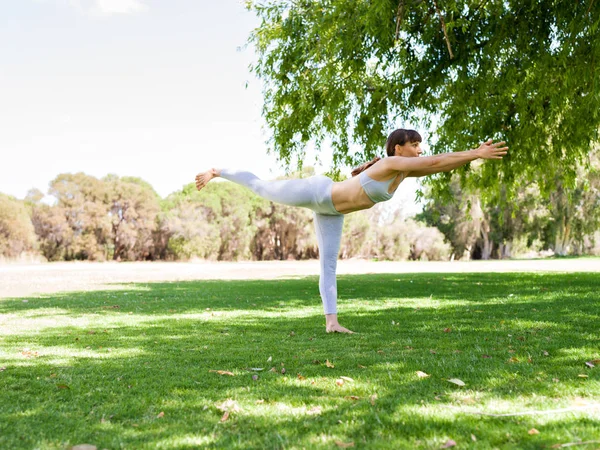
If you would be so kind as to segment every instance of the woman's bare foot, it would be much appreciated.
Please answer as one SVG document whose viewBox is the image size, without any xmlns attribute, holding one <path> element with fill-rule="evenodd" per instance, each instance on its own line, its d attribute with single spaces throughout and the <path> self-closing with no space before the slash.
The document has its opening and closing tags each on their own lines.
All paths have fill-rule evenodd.
<svg viewBox="0 0 600 450">
<path fill-rule="evenodd" d="M 326 333 L 336 333 L 334 332 L 354 334 L 354 332 L 340 325 L 337 319 L 337 314 L 326 314 Z"/>
<path fill-rule="evenodd" d="M 219 176 L 219 171 L 213 168 L 205 172 L 200 173 L 196 176 L 195 181 L 196 179 L 196 186 L 198 191 L 205 187 L 208 182 L 212 179 Z"/>
</svg>

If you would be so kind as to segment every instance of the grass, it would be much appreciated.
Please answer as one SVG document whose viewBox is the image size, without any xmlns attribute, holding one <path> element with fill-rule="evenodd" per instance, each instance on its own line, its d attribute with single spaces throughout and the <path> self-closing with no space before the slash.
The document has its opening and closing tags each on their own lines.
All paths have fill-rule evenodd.
<svg viewBox="0 0 600 450">
<path fill-rule="evenodd" d="M 84 442 L 108 449 L 265 448 L 345 448 L 353 443 L 355 448 L 440 448 L 453 439 L 459 448 L 540 449 L 573 442 L 597 441 L 574 448 L 600 448 L 600 367 L 588 368 L 585 362 L 600 358 L 598 274 L 417 274 L 342 276 L 338 280 L 340 323 L 359 332 L 353 335 L 325 335 L 316 277 L 269 281 L 211 281 L 121 285 L 121 290 L 86 292 L 0 300 L 0 449 L 65 449 Z M 568 412 L 502 417 L 480 415 L 550 410 L 570 408 Z M 447 380 L 460 378 L 467 386 L 460 387 Z M 233 376 L 210 371 L 230 371 Z M 417 371 L 430 375 L 419 379 Z"/>
</svg>

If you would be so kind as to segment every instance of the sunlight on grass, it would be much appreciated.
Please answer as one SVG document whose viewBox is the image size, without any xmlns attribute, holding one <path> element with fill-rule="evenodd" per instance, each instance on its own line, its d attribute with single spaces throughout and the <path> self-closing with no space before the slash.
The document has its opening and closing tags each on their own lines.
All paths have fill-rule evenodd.
<svg viewBox="0 0 600 450">
<path fill-rule="evenodd" d="M 315 293 L 316 277 L 270 281 L 213 281 L 124 285 L 124 290 L 60 294 L 23 302 L 17 298 L 0 300 L 0 448 L 66 448 L 87 441 L 101 448 L 336 448 L 345 444 L 368 448 L 439 448 L 450 439 L 467 448 L 475 434 L 479 448 L 538 448 L 596 437 L 600 411 L 593 404 L 600 395 L 600 368 L 584 364 L 598 358 L 596 275 L 573 275 L 497 274 L 390 274 L 340 277 L 340 319 L 357 335 L 325 335 L 321 305 Z M 555 415 L 499 418 L 482 415 L 574 407 L 583 404 L 591 408 Z M 240 407 L 227 418 L 218 406 L 229 399 Z M 567 298 L 559 292 L 567 284 L 577 293 Z M 527 434 L 531 428 L 541 429 L 539 436 Z M 463 380 L 463 388 L 448 379 Z"/>
</svg>

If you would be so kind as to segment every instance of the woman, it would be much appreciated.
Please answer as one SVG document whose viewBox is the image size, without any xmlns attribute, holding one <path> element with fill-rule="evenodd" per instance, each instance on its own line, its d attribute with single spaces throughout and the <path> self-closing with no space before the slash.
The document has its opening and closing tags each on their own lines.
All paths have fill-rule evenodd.
<svg viewBox="0 0 600 450">
<path fill-rule="evenodd" d="M 492 138 L 480 145 L 477 149 L 418 158 L 422 152 L 420 145 L 422 139 L 418 132 L 412 130 L 398 129 L 391 133 L 387 140 L 386 146 L 387 158 L 377 158 L 364 164 L 352 172 L 352 178 L 337 183 L 324 176 L 316 176 L 305 179 L 265 181 L 248 172 L 225 169 L 213 169 L 196 175 L 196 186 L 199 191 L 213 178 L 221 177 L 245 186 L 258 195 L 268 200 L 286 205 L 306 207 L 313 211 L 320 256 L 320 272 L 319 287 L 326 318 L 326 332 L 353 333 L 338 323 L 336 306 L 337 300 L 336 267 L 340 245 L 344 215 L 352 212 L 370 208 L 375 204 L 390 199 L 402 181 L 407 177 L 418 177 L 452 170 L 477 159 L 500 159 L 506 154 L 508 147 L 504 147 L 505 142 L 493 143 Z"/>
</svg>

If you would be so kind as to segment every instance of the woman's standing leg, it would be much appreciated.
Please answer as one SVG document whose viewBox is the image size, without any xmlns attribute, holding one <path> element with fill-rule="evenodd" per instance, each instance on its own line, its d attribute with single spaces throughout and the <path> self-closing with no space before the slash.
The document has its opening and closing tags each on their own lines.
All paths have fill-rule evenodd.
<svg viewBox="0 0 600 450">
<path fill-rule="evenodd" d="M 314 213 L 314 219 L 319 249 L 320 272 L 319 287 L 326 317 L 326 332 L 353 332 L 339 325 L 337 318 L 337 284 L 336 277 L 337 261 L 341 242 L 341 238 L 344 219 L 344 215 L 327 215 Z"/>
</svg>

